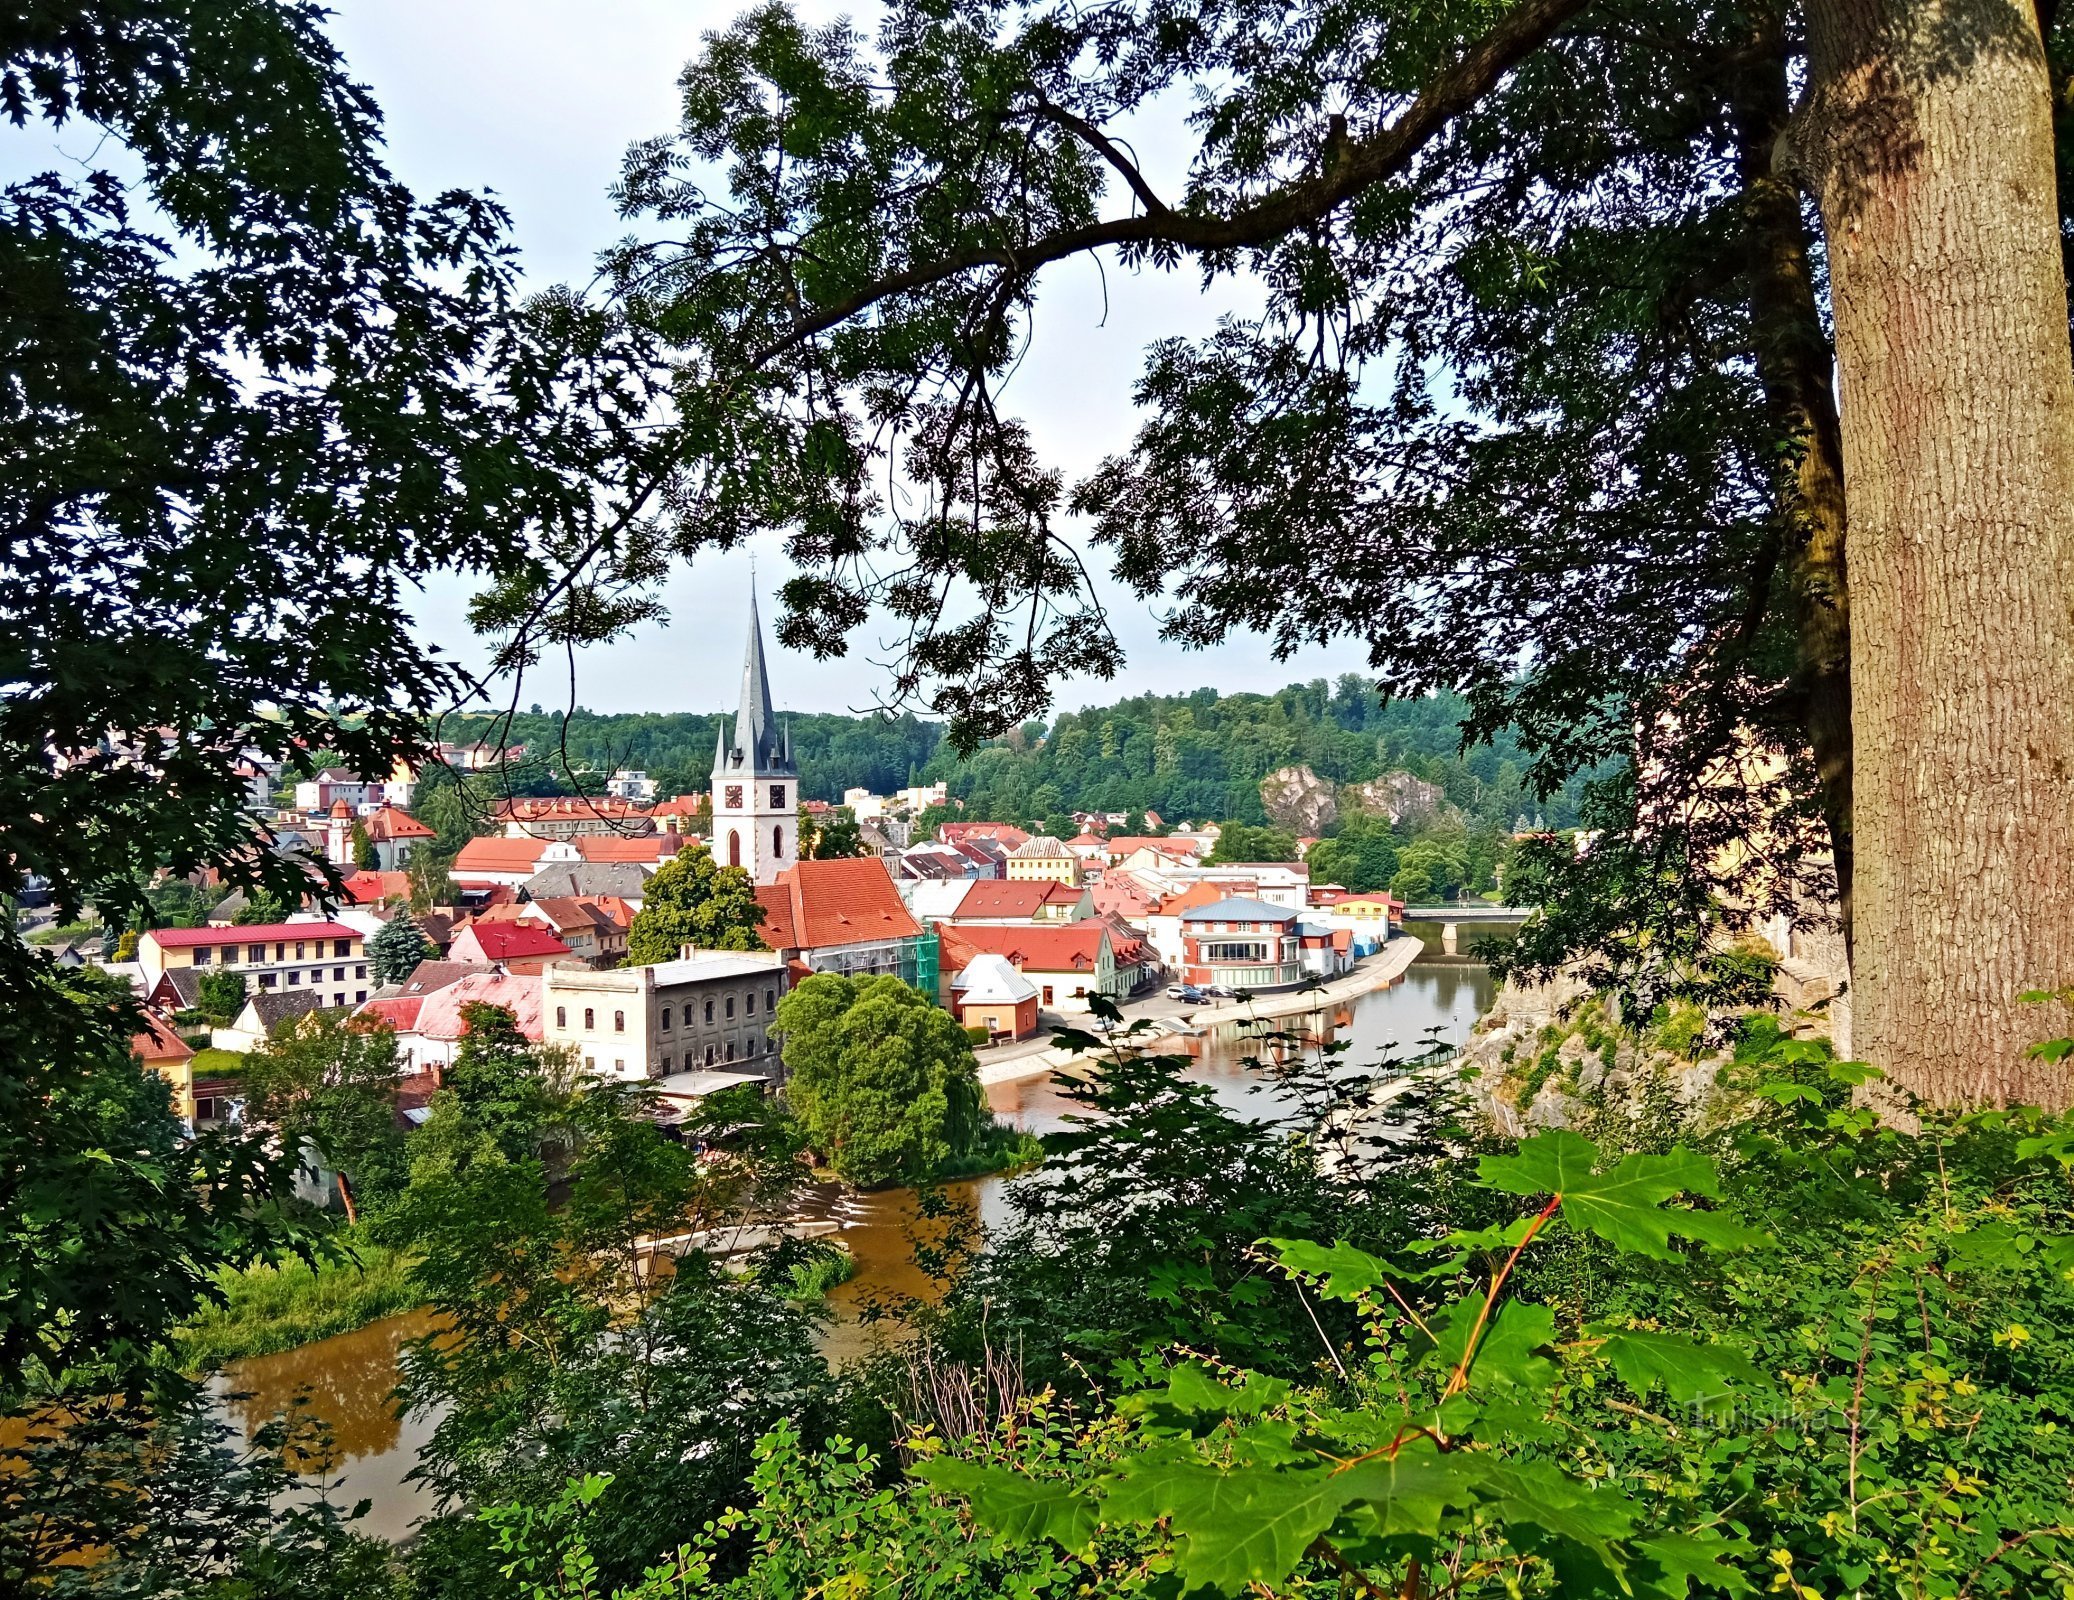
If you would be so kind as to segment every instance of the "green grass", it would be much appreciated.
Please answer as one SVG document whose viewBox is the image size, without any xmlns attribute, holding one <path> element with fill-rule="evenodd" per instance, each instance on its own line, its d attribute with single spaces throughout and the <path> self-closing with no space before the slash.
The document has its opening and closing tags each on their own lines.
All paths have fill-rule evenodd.
<svg viewBox="0 0 2074 1600">
<path fill-rule="evenodd" d="M 193 1059 L 192 1067 L 195 1078 L 241 1077 L 246 1059 L 240 1053 L 213 1047 L 198 1050 Z"/>
<path fill-rule="evenodd" d="M 423 1305 L 423 1296 L 412 1279 L 412 1261 L 347 1229 L 339 1236 L 358 1259 L 322 1262 L 314 1269 L 301 1260 L 220 1273 L 217 1280 L 227 1296 L 226 1304 L 211 1308 L 176 1331 L 175 1340 L 184 1366 L 191 1370 L 210 1369 L 233 1360 L 291 1349 Z"/>
</svg>

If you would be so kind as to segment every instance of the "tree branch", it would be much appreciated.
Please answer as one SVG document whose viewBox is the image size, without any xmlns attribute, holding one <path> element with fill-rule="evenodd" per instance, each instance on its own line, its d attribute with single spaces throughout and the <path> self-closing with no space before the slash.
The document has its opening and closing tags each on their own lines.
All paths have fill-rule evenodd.
<svg viewBox="0 0 2074 1600">
<path fill-rule="evenodd" d="M 752 354 L 747 366 L 758 368 L 805 340 L 842 324 L 880 301 L 985 267 L 1007 267 L 1025 278 L 1046 264 L 1110 245 L 1169 245 L 1201 254 L 1267 244 L 1330 214 L 1352 197 L 1401 172 L 1455 118 L 1471 110 L 1512 69 L 1587 4 L 1589 0 L 1525 0 L 1453 63 L 1430 80 L 1399 119 L 1368 139 L 1346 142 L 1323 171 L 1285 185 L 1230 215 L 1160 211 L 1066 228 L 1034 239 L 1025 248 L 972 247 L 892 273 L 795 322 L 781 337 Z"/>
<path fill-rule="evenodd" d="M 1098 126 L 1040 96 L 1034 106 L 1038 115 L 1073 133 L 1101 155 L 1124 179 L 1152 215 L 1169 215 L 1172 211 L 1159 197 L 1135 165 Z"/>
</svg>

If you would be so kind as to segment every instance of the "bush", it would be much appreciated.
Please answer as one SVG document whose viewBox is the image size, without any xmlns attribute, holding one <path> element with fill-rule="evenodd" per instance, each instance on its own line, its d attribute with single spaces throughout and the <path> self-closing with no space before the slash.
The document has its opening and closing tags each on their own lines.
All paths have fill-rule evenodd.
<svg viewBox="0 0 2074 1600">
<path fill-rule="evenodd" d="M 991 1030 L 982 1025 L 969 1024 L 964 1027 L 965 1034 L 975 1047 L 985 1046 L 991 1038 Z"/>
</svg>

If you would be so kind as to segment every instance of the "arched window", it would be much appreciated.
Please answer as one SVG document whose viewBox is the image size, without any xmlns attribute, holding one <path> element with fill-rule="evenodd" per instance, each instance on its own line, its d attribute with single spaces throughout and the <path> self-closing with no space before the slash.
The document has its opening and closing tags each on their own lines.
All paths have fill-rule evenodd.
<svg viewBox="0 0 2074 1600">
<path fill-rule="evenodd" d="M 595 1030 L 595 1016 L 593 1008 L 584 1008 L 584 1027 L 586 1031 Z"/>
<path fill-rule="evenodd" d="M 710 1024 L 714 1019 L 714 1002 L 709 998 L 704 1003 L 704 1020 Z"/>
<path fill-rule="evenodd" d="M 625 1012 L 617 1009 L 614 1013 L 614 1031 L 623 1033 L 625 1029 Z"/>
<path fill-rule="evenodd" d="M 661 1028 L 665 1031 L 669 1030 L 671 1026 L 672 1012 L 670 1007 L 664 1007 L 661 1012 Z"/>
<path fill-rule="evenodd" d="M 729 838 L 729 865 L 738 868 L 741 864 L 741 843 L 739 833 L 730 829 Z"/>
<path fill-rule="evenodd" d="M 556 1009 L 556 1028 L 567 1028 L 567 1008 L 559 1005 Z"/>
<path fill-rule="evenodd" d="M 783 839 L 782 826 L 773 828 L 773 835 L 772 848 L 774 857 L 783 857 Z"/>
</svg>

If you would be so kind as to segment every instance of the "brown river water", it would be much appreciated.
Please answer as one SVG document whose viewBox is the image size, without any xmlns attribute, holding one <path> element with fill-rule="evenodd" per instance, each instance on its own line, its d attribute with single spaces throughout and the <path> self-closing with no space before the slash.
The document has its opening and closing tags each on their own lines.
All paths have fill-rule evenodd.
<svg viewBox="0 0 2074 1600">
<path fill-rule="evenodd" d="M 400 1540 L 431 1507 L 420 1487 L 404 1481 L 436 1420 L 424 1415 L 399 1417 L 391 1397 L 403 1345 L 432 1328 L 431 1314 L 418 1311 L 287 1352 L 232 1363 L 214 1380 L 227 1416 L 251 1434 L 306 1393 L 309 1409 L 329 1425 L 337 1457 L 335 1500 L 348 1505 L 365 1497 L 373 1503 L 363 1531 Z M 1496 982 L 1479 963 L 1419 962 L 1392 986 L 1339 1005 L 1327 1019 L 1333 1036 L 1353 1041 L 1345 1060 L 1363 1068 L 1383 1058 L 1412 1053 L 1430 1035 L 1457 1046 L 1494 997 Z M 936 1286 L 915 1264 L 912 1251 L 918 1203 L 915 1191 L 843 1192 L 830 1185 L 818 1198 L 818 1209 L 844 1219 L 841 1241 L 857 1260 L 857 1275 L 829 1296 L 835 1319 L 824 1341 L 831 1360 L 839 1362 L 867 1349 L 877 1330 L 858 1320 L 859 1308 L 875 1293 L 930 1297 Z M 1259 1047 L 1228 1034 L 1163 1044 L 1197 1057 L 1187 1076 L 1211 1086 L 1220 1101 L 1236 1111 L 1268 1116 L 1274 1109 L 1274 1092 L 1243 1060 Z M 995 1114 L 1033 1133 L 1055 1131 L 1076 1108 L 1049 1076 L 988 1086 Z M 1006 1178 L 988 1177 L 946 1185 L 945 1198 L 987 1226 L 1006 1220 Z"/>
</svg>

